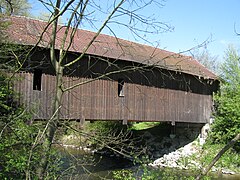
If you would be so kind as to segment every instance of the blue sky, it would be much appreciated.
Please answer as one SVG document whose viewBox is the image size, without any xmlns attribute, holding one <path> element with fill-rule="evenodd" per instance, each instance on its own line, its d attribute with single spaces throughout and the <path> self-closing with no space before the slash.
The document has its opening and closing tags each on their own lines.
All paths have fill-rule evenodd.
<svg viewBox="0 0 240 180">
<path fill-rule="evenodd" d="M 230 43 L 239 48 L 240 46 L 240 35 L 238 38 L 234 31 L 234 23 L 236 26 L 236 30 L 240 30 L 240 17 L 239 13 L 240 7 L 240 0 L 180 0 L 168 0 L 165 6 L 162 10 L 163 18 L 171 23 L 175 28 L 174 32 L 170 33 L 164 35 L 162 39 L 162 45 L 165 46 L 169 50 L 176 52 L 185 50 L 190 48 L 198 44 L 211 37 L 212 41 L 208 45 L 208 50 L 214 55 L 218 55 L 220 60 L 224 54 L 224 52 Z"/>
<path fill-rule="evenodd" d="M 161 22 L 165 22 L 174 27 L 174 30 L 171 32 L 149 35 L 149 41 L 153 42 L 157 40 L 159 44 L 157 47 L 178 53 L 189 49 L 200 44 L 206 40 L 210 40 L 207 48 L 211 54 L 218 57 L 219 61 L 223 60 L 224 52 L 230 43 L 238 49 L 240 46 L 240 36 L 237 36 L 234 31 L 234 24 L 236 25 L 236 29 L 240 34 L 240 17 L 239 13 L 240 7 L 240 0 L 166 0 L 163 2 L 164 6 L 162 8 L 156 7 L 147 8 L 143 14 L 154 14 Z M 44 8 L 40 6 L 37 0 L 31 0 L 29 1 L 32 5 L 32 13 L 37 16 L 41 12 L 45 12 Z M 114 28 L 118 37 L 129 40 L 134 40 L 129 33 L 118 28 Z M 84 29 L 94 30 L 87 26 Z M 103 33 L 109 33 L 106 29 Z"/>
</svg>

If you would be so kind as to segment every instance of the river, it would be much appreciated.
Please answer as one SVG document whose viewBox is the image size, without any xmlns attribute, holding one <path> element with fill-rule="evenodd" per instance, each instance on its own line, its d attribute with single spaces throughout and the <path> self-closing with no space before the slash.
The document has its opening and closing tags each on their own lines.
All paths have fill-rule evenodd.
<svg viewBox="0 0 240 180">
<path fill-rule="evenodd" d="M 93 155 L 87 154 L 80 150 L 72 148 L 62 148 L 58 147 L 62 157 L 63 165 L 61 171 L 63 175 L 58 179 L 77 179 L 82 180 L 80 179 L 88 180 L 111 179 L 113 179 L 113 171 L 125 169 L 138 170 L 139 173 L 139 168 L 136 166 L 129 160 L 122 158 L 118 157 L 114 157 L 102 156 L 97 154 Z M 238 180 L 240 179 L 240 175 L 228 175 L 213 173 L 211 179 L 216 180 Z M 164 169 L 160 170 L 164 172 Z M 158 178 L 161 179 L 161 177 Z M 178 173 L 181 174 L 183 173 Z"/>
<path fill-rule="evenodd" d="M 119 170 L 133 167 L 133 163 L 129 160 L 123 158 L 117 157 L 113 157 L 103 156 L 96 154 L 92 155 L 88 153 L 85 153 L 81 150 L 76 149 L 72 148 L 62 148 L 58 147 L 59 151 L 61 152 L 63 164 L 62 171 L 63 173 L 65 170 L 67 172 L 62 179 L 79 179 L 98 180 L 103 178 L 108 179 L 112 179 L 113 174 L 111 173 L 115 170 Z M 67 171 L 66 170 L 70 168 L 71 169 Z"/>
</svg>

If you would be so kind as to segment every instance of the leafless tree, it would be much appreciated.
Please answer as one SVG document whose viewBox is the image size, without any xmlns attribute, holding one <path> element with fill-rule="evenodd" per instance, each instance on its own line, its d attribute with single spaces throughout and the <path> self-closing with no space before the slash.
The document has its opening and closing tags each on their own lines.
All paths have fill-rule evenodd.
<svg viewBox="0 0 240 180">
<path fill-rule="evenodd" d="M 208 51 L 207 47 L 198 48 L 194 49 L 191 51 L 190 52 L 191 56 L 192 56 L 196 59 L 203 65 L 210 70 L 217 74 L 219 74 L 220 61 L 219 63 L 218 61 L 218 57 L 216 56 L 210 55 L 212 54 Z"/>
<path fill-rule="evenodd" d="M 44 142 L 42 143 L 43 149 L 42 160 L 40 163 L 38 170 L 38 175 L 40 179 L 44 179 L 48 164 L 49 154 L 55 135 L 56 135 L 57 125 L 60 119 L 60 110 L 62 106 L 62 98 L 64 93 L 83 84 L 99 79 L 118 72 L 142 69 L 144 67 L 130 67 L 123 69 L 119 69 L 114 72 L 108 72 L 107 74 L 99 75 L 95 78 L 69 86 L 65 86 L 64 79 L 64 70 L 72 66 L 81 60 L 99 35 L 104 29 L 108 29 L 115 37 L 114 25 L 115 25 L 127 28 L 135 37 L 147 41 L 147 39 L 143 36 L 147 34 L 158 33 L 163 31 L 167 31 L 171 28 L 166 24 L 160 22 L 152 17 L 145 16 L 143 10 L 149 6 L 155 5 L 156 6 L 162 6 L 159 2 L 152 0 L 143 1 L 127 0 L 120 0 L 108 1 L 104 3 L 101 1 L 83 0 L 79 1 L 71 0 L 70 1 L 56 0 L 56 2 L 44 0 L 39 0 L 49 11 L 51 14 L 46 30 L 50 27 L 52 28 L 51 39 L 49 44 L 50 52 L 50 61 L 55 70 L 56 78 L 54 101 L 52 105 L 52 115 L 47 124 L 45 129 L 39 139 Z M 86 26 L 89 25 L 95 29 L 96 33 L 85 47 L 79 56 L 69 62 L 64 61 L 71 46 L 74 42 L 73 41 L 77 28 Z M 61 39 L 60 48 L 56 44 L 59 21 L 59 17 L 67 16 L 67 21 L 65 23 L 65 31 L 64 35 Z M 100 20 L 96 18 L 100 15 L 104 18 Z M 59 53 L 55 53 L 57 48 L 59 49 Z M 105 58 L 101 60 L 107 61 Z"/>
<path fill-rule="evenodd" d="M 0 0 L 0 14 L 9 15 L 23 15 L 27 16 L 28 14 L 28 10 L 30 9 L 30 5 L 27 0 Z"/>
</svg>

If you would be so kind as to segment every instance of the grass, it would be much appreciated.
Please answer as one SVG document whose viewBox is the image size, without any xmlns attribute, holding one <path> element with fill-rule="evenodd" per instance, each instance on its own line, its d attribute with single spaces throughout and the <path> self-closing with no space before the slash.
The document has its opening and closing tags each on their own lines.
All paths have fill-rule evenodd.
<svg viewBox="0 0 240 180">
<path fill-rule="evenodd" d="M 138 123 L 134 123 L 131 128 L 131 130 L 143 130 L 147 129 L 152 128 L 159 125 L 161 123 L 159 122 L 142 122 Z"/>
<path fill-rule="evenodd" d="M 192 159 L 193 160 L 200 163 L 202 167 L 207 167 L 218 153 L 225 145 L 223 144 L 211 144 L 207 142 L 208 143 L 204 144 L 202 151 L 198 154 L 188 157 L 189 159 L 189 163 Z M 224 153 L 214 166 L 215 168 L 219 170 L 223 169 L 227 169 L 237 173 L 240 173 L 240 154 L 233 149 L 229 149 L 228 151 Z"/>
<path fill-rule="evenodd" d="M 215 166 L 218 168 L 226 168 L 230 170 L 240 173 L 240 154 L 234 150 L 233 149 L 229 149 L 219 160 L 216 164 Z M 225 145 L 223 144 L 210 144 L 206 143 L 203 148 L 204 150 L 202 156 L 202 162 L 208 164 L 209 164 L 216 155 Z"/>
</svg>

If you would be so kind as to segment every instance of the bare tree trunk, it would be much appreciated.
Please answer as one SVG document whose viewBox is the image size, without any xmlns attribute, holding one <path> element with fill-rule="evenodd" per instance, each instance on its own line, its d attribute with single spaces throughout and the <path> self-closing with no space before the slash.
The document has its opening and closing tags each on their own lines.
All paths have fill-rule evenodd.
<svg viewBox="0 0 240 180">
<path fill-rule="evenodd" d="M 55 132 L 57 128 L 57 123 L 59 122 L 60 118 L 60 110 L 63 93 L 62 87 L 63 83 L 63 67 L 61 67 L 60 63 L 56 62 L 56 85 L 55 83 L 56 90 L 53 105 L 53 115 L 51 119 L 49 121 L 49 125 L 48 138 L 51 143 L 53 141 Z"/>
<path fill-rule="evenodd" d="M 197 176 L 196 180 L 200 180 L 202 176 L 206 175 L 214 165 L 220 158 L 229 148 L 234 147 L 232 146 L 240 140 L 240 133 L 238 134 L 237 134 L 235 138 L 230 141 L 223 149 L 219 152 L 208 166 L 206 169 L 204 169 L 202 173 Z"/>
<path fill-rule="evenodd" d="M 44 179 L 45 175 L 46 177 L 46 172 L 50 156 L 50 152 L 51 148 L 55 135 L 57 129 L 57 125 L 59 121 L 60 117 L 60 112 L 61 102 L 63 94 L 62 88 L 63 76 L 63 69 L 57 61 L 56 66 L 57 64 L 56 73 L 56 83 L 55 85 L 56 89 L 55 96 L 53 104 L 53 114 L 51 118 L 48 122 L 47 124 L 46 135 L 44 135 L 43 144 L 43 149 L 42 158 L 38 171 L 38 175 L 39 179 Z"/>
<path fill-rule="evenodd" d="M 43 147 L 42 157 L 37 173 L 39 179 L 45 179 L 50 160 L 50 152 L 53 141 L 55 137 L 57 128 L 57 124 L 60 118 L 60 112 L 61 104 L 63 93 L 81 85 L 82 83 L 77 83 L 71 86 L 63 87 L 63 74 L 64 68 L 68 68 L 81 60 L 95 41 L 99 35 L 105 27 L 109 28 L 108 23 L 115 18 L 122 16 L 126 16 L 130 17 L 131 21 L 135 19 L 149 28 L 155 31 L 159 32 L 162 28 L 162 22 L 160 26 L 153 20 L 146 19 L 139 14 L 139 15 L 135 12 L 146 7 L 154 2 L 153 0 L 149 0 L 149 2 L 143 2 L 142 6 L 137 4 L 136 2 L 137 7 L 130 11 L 127 7 L 125 10 L 123 4 L 128 1 L 124 0 L 114 1 L 112 7 L 112 11 L 109 11 L 109 7 L 107 7 L 107 14 L 109 15 L 103 18 L 106 18 L 102 25 L 98 29 L 98 30 L 91 40 L 84 48 L 79 56 L 72 60 L 64 62 L 64 60 L 66 57 L 66 53 L 70 48 L 73 42 L 74 37 L 79 24 L 81 23 L 84 17 L 85 17 L 87 21 L 92 20 L 87 18 L 89 12 L 85 13 L 87 6 L 91 6 L 90 7 L 89 11 L 92 11 L 91 3 L 90 5 L 88 5 L 90 0 L 80 1 L 71 0 L 67 1 L 63 1 L 63 7 L 60 6 L 62 0 L 56 0 L 55 7 L 51 1 L 40 1 L 47 7 L 51 7 L 48 9 L 54 9 L 52 13 L 51 19 L 47 27 L 52 27 L 51 39 L 50 44 L 50 59 L 51 63 L 55 70 L 56 74 L 56 81 L 55 88 L 54 101 L 52 107 L 52 117 L 48 121 L 42 136 L 41 140 Z M 64 36 L 57 40 L 57 32 L 58 18 L 67 11 L 71 13 L 70 17 L 69 17 Z M 105 77 L 114 73 L 115 72 L 109 72 L 104 75 L 100 75 L 96 78 L 83 83 L 87 83 Z M 127 71 L 136 70 L 136 67 L 132 66 L 134 67 L 127 69 L 114 71 L 117 73 Z M 138 28 L 129 28 L 132 32 L 136 31 L 134 34 L 137 32 L 142 32 L 142 30 L 138 30 Z M 56 51 L 59 47 L 56 46 L 56 41 L 60 41 L 60 46 L 59 53 L 56 53 Z M 92 3 L 98 11 L 102 12 L 101 8 L 93 2 Z M 152 31 L 145 30 L 145 33 L 152 33 Z M 133 3 L 129 2 L 129 7 L 136 3 Z M 122 24 L 116 21 L 117 23 Z M 45 29 L 47 32 L 47 28 Z M 73 26 L 71 25 L 76 24 Z"/>
<path fill-rule="evenodd" d="M 62 85 L 63 87 L 63 69 L 64 69 L 61 65 L 61 58 L 58 54 L 58 59 L 56 56 L 55 46 L 56 40 L 57 30 L 58 20 L 59 10 L 61 2 L 61 0 L 56 0 L 56 5 L 54 11 L 54 17 L 51 41 L 50 46 L 50 59 L 53 66 L 55 70 L 56 76 L 55 92 L 53 105 L 52 112 L 52 117 L 48 120 L 46 131 L 44 135 L 43 144 L 43 150 L 42 157 L 39 168 L 38 167 L 37 174 L 39 179 L 44 179 L 46 175 L 47 171 L 47 168 L 49 164 L 51 148 L 55 135 L 55 133 L 57 129 L 57 124 L 60 118 L 60 112 L 61 102 L 63 94 Z"/>
</svg>

